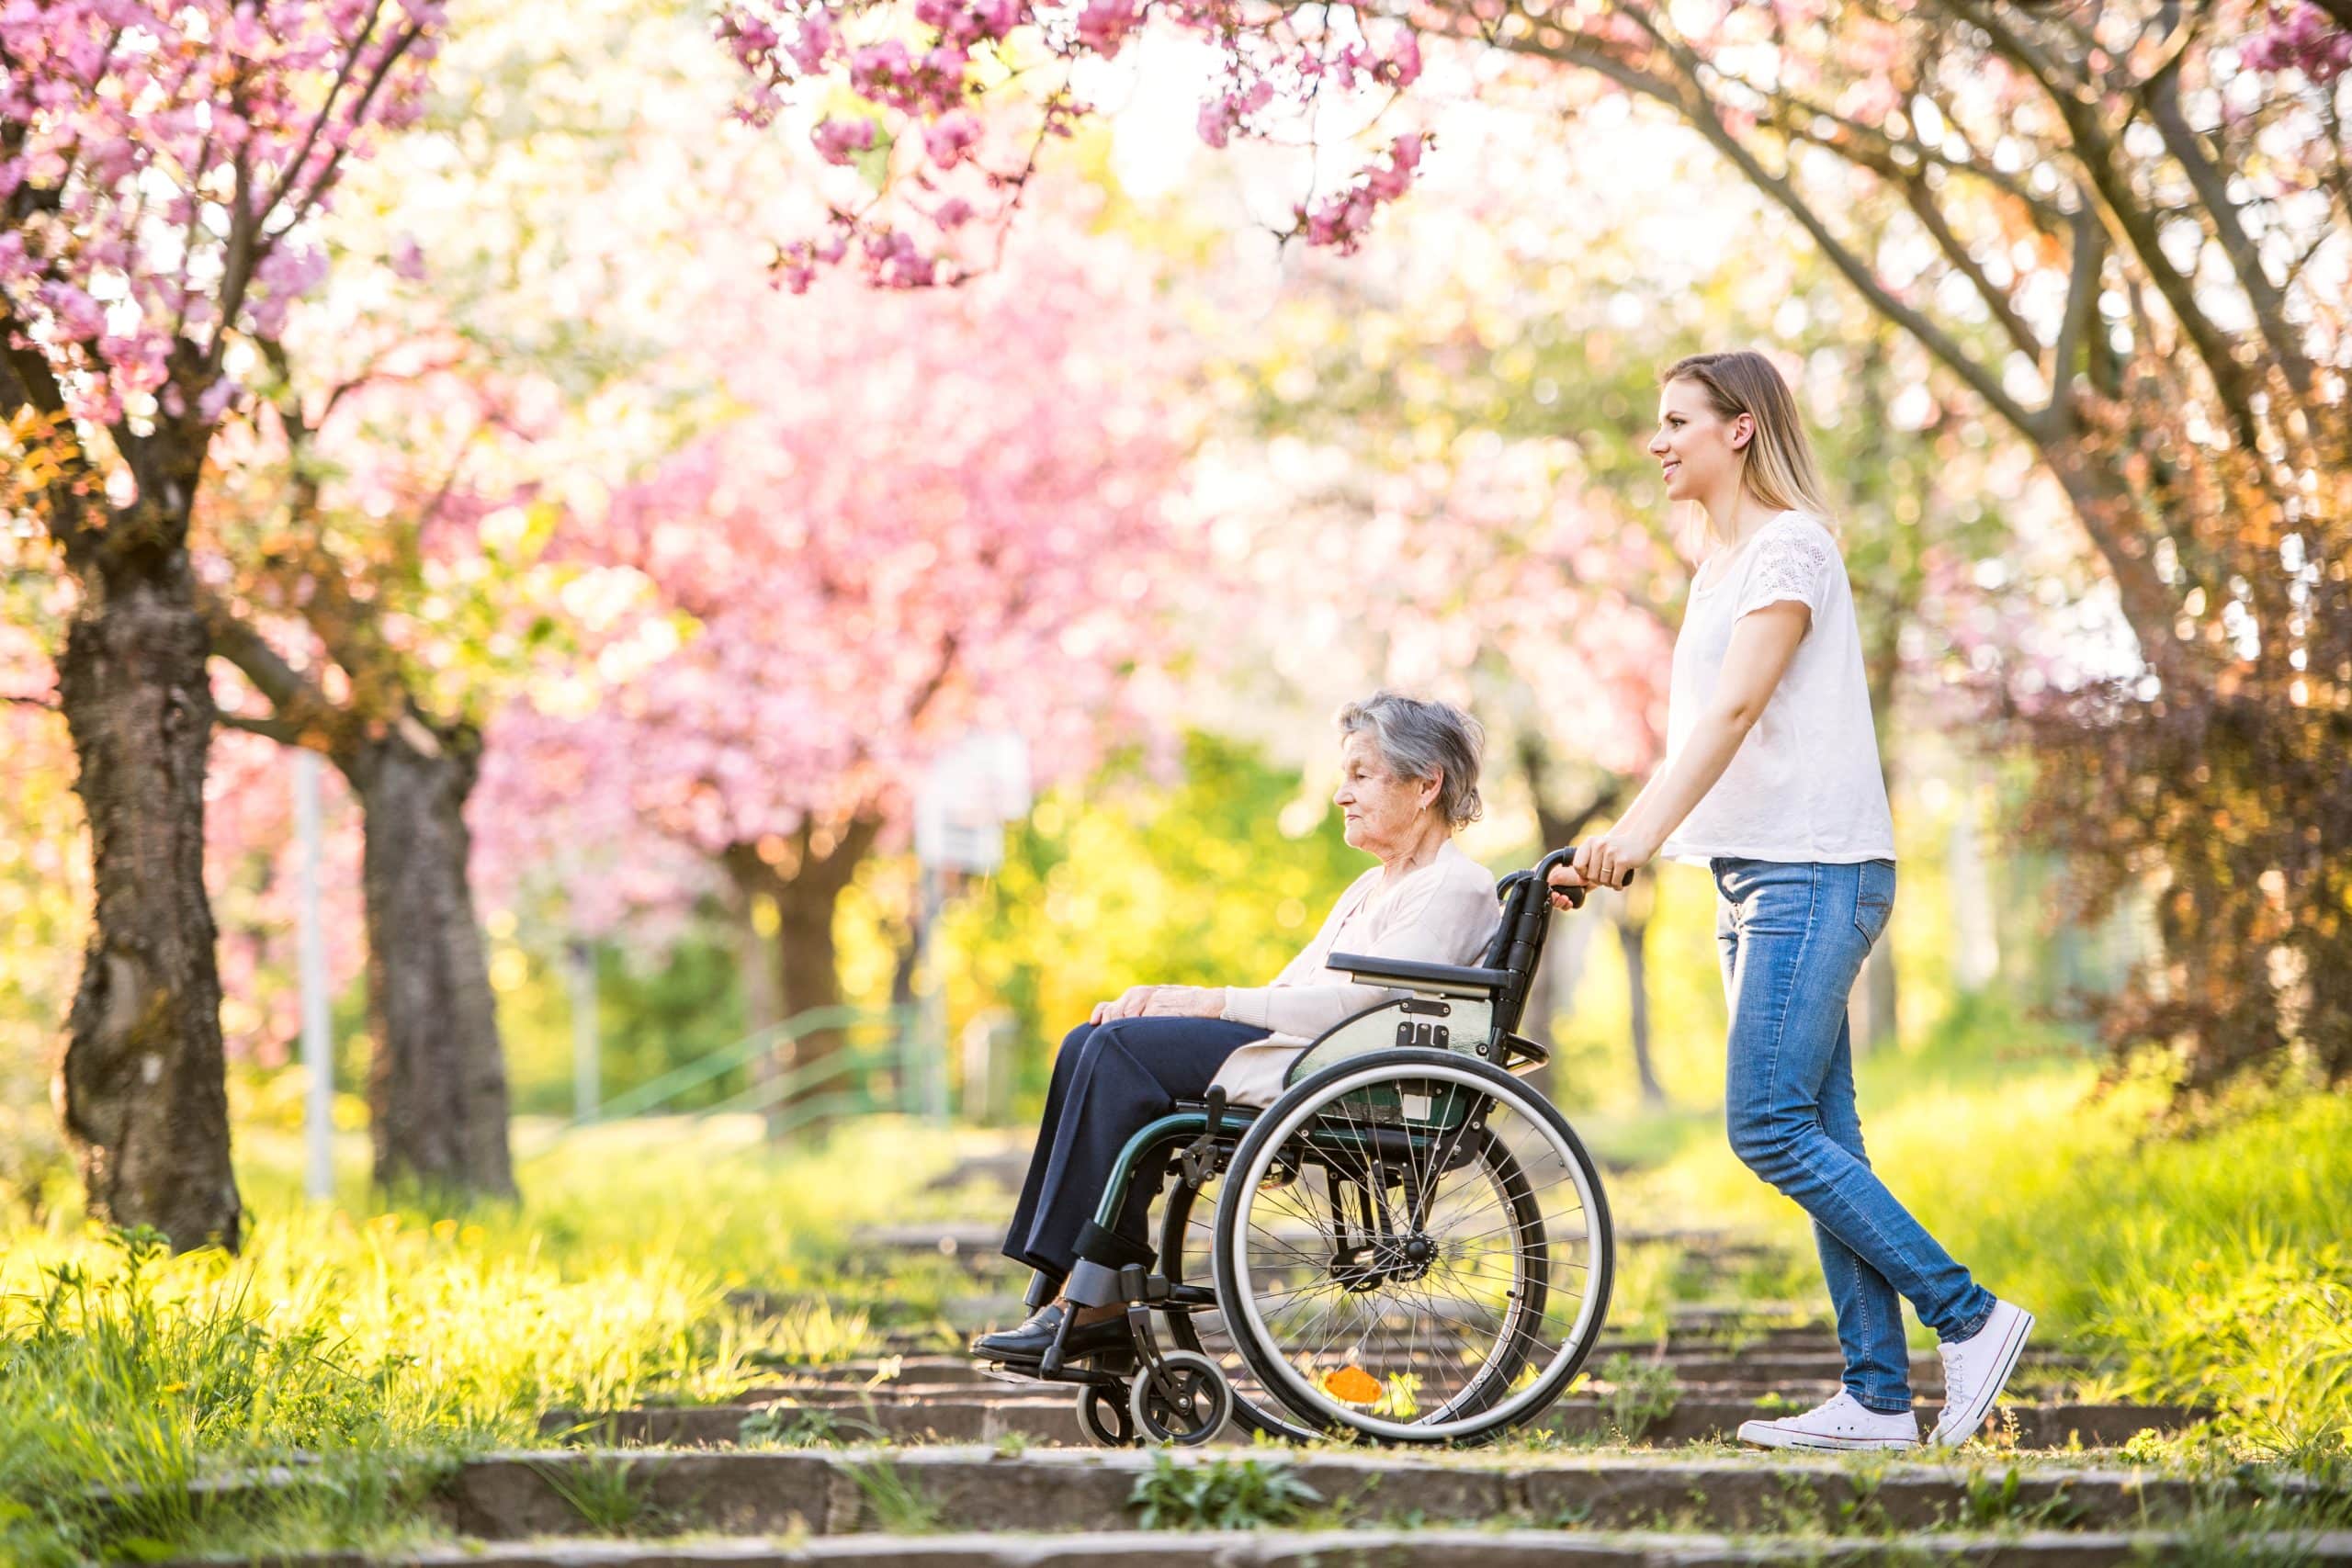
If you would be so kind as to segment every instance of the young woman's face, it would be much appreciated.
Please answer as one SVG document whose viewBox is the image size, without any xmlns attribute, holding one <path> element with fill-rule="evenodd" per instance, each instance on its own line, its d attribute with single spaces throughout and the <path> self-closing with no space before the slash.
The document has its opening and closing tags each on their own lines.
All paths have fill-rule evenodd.
<svg viewBox="0 0 2352 1568">
<path fill-rule="evenodd" d="M 1745 446 L 1753 437 L 1753 418 L 1744 413 L 1727 421 L 1713 410 L 1704 388 L 1697 381 L 1686 378 L 1668 383 L 1661 391 L 1658 428 L 1647 449 L 1659 459 L 1668 497 L 1672 501 L 1700 501 L 1721 492 L 1724 482 L 1740 472 Z"/>
<path fill-rule="evenodd" d="M 1351 731 L 1343 739 L 1340 782 L 1333 798 L 1343 813 L 1345 841 L 1351 846 L 1385 858 L 1408 847 L 1419 834 L 1424 813 L 1435 800 L 1439 781 L 1399 779 L 1387 767 L 1374 736 L 1368 731 Z"/>
</svg>

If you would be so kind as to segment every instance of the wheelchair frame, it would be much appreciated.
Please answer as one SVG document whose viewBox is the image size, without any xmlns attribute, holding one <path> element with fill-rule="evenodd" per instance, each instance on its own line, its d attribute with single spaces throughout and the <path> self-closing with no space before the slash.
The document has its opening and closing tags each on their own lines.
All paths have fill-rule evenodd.
<svg viewBox="0 0 2352 1568">
<path fill-rule="evenodd" d="M 1496 887 L 1503 914 L 1478 966 L 1422 964 L 1334 953 L 1328 965 L 1361 981 L 1388 985 L 1399 993 L 1351 1015 L 1304 1047 L 1284 1076 L 1285 1091 L 1343 1060 L 1371 1066 L 1383 1053 L 1435 1049 L 1489 1063 L 1512 1074 L 1531 1073 L 1549 1060 L 1545 1048 L 1515 1033 L 1547 937 L 1551 907 L 1548 874 L 1574 854 L 1572 845 L 1500 880 Z M 1205 1285 L 1172 1283 L 1164 1273 L 1133 1263 L 1115 1268 L 1081 1258 L 1058 1290 L 1077 1305 L 1124 1304 L 1131 1343 L 1126 1348 L 1070 1364 L 1064 1347 L 1077 1314 L 1069 1313 L 1033 1374 L 1041 1381 L 1078 1385 L 1088 1428 L 1104 1438 L 1091 1403 L 1126 1390 L 1139 1411 L 1147 1384 L 1169 1410 L 1189 1410 L 1191 1403 L 1150 1321 L 1155 1312 L 1189 1313 L 1217 1306 L 1216 1292 Z M 1164 1150 L 1173 1155 L 1177 1177 L 1197 1190 L 1225 1167 L 1264 1109 L 1228 1106 L 1222 1089 L 1213 1089 L 1204 1102 L 1186 1102 L 1136 1132 L 1124 1146 L 1098 1206 L 1094 1224 L 1105 1232 L 1114 1226 L 1139 1164 Z M 1401 1116 L 1395 1131 L 1413 1150 L 1460 1127 L 1407 1125 Z M 1221 1415 L 1198 1431 L 1160 1434 L 1177 1443 L 1206 1441 L 1226 1418 Z M 1032 1311 L 1050 1301 L 1057 1287 L 1040 1275 L 1025 1299 Z"/>
</svg>

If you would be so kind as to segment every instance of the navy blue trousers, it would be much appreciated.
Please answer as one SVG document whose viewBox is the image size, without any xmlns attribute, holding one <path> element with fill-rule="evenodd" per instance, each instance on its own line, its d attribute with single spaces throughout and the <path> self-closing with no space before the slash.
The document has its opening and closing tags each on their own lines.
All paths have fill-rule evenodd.
<svg viewBox="0 0 2352 1568">
<path fill-rule="evenodd" d="M 1148 1123 L 1171 1111 L 1177 1100 L 1200 1100 L 1226 1059 L 1240 1046 L 1266 1036 L 1266 1030 L 1218 1019 L 1149 1017 L 1080 1025 L 1065 1038 L 1057 1059 L 1036 1144 L 1004 1247 L 1005 1255 L 1058 1280 L 1070 1272 L 1080 1230 L 1094 1215 L 1126 1141 Z M 1165 1154 L 1139 1162 L 1114 1231 L 1141 1249 L 1137 1262 L 1152 1256 L 1148 1226 L 1149 1206 L 1166 1176 L 1169 1160 Z"/>
</svg>

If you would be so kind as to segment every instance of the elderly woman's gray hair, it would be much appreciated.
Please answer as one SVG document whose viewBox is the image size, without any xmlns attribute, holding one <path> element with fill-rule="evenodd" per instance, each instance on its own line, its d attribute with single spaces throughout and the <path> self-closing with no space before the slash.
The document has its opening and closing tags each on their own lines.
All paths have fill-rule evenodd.
<svg viewBox="0 0 2352 1568">
<path fill-rule="evenodd" d="M 1348 704 L 1337 716 L 1340 733 L 1370 732 L 1390 773 L 1407 780 L 1442 779 L 1436 806 L 1453 829 L 1476 819 L 1483 811 L 1478 784 L 1484 735 L 1481 725 L 1463 710 L 1443 702 L 1423 701 L 1384 690 L 1363 701 Z"/>
</svg>

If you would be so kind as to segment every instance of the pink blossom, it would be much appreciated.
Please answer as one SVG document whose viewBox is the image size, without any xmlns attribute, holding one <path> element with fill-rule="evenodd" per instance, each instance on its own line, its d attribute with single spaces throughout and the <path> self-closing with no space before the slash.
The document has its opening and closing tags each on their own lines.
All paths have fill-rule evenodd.
<svg viewBox="0 0 2352 1568">
<path fill-rule="evenodd" d="M 812 76 L 822 73 L 840 42 L 837 28 L 829 13 L 820 9 L 814 11 L 804 20 L 789 51 L 790 57 L 803 74 Z"/>
<path fill-rule="evenodd" d="M 2304 1 L 2286 9 L 2273 5 L 2267 13 L 2268 28 L 2248 39 L 2243 48 L 2242 59 L 2248 69 L 2267 73 L 2298 70 L 2316 84 L 2329 84 L 2352 65 L 2352 34 L 2340 28 L 2318 6 Z"/>
<path fill-rule="evenodd" d="M 1024 0 L 974 0 L 973 12 L 982 24 L 985 36 L 1001 39 L 1008 35 L 1023 21 L 1025 8 Z"/>
<path fill-rule="evenodd" d="M 978 118 L 967 110 L 957 110 L 933 122 L 924 130 L 924 145 L 932 162 L 943 168 L 955 167 L 978 143 L 983 130 Z"/>
<path fill-rule="evenodd" d="M 1141 0 L 1089 0 L 1076 20 L 1075 29 L 1079 39 L 1106 60 L 1114 59 L 1141 20 Z"/>
<path fill-rule="evenodd" d="M 896 39 L 860 47 L 850 55 L 850 81 L 853 90 L 872 98 L 903 82 L 912 72 L 912 62 L 905 45 Z"/>
<path fill-rule="evenodd" d="M 811 131 L 811 140 L 820 157 L 833 164 L 848 164 L 854 153 L 871 150 L 876 144 L 876 125 L 871 119 L 860 118 L 849 120 L 828 118 L 820 122 Z"/>
<path fill-rule="evenodd" d="M 274 333 L 290 301 L 320 282 L 326 261 L 302 215 L 315 215 L 331 197 L 330 183 L 367 151 L 375 131 L 409 121 L 418 107 L 441 12 L 437 6 L 381 6 L 347 0 L 176 0 L 168 7 L 130 0 L 0 0 L 0 42 L 10 66 L 0 77 L 0 118 L 11 130 L 0 189 L 21 199 L 28 186 L 58 213 L 57 224 L 0 235 L 0 269 L 78 417 L 112 419 L 129 395 L 164 391 L 170 364 L 213 364 L 222 332 Z M 254 244 L 232 246 L 228 225 L 193 220 L 232 185 L 235 167 L 278 172 L 256 183 L 278 206 L 251 213 Z M 330 83 L 353 74 L 383 79 L 367 93 L 330 93 Z M 204 411 L 203 390 L 193 381 L 179 389 L 181 408 Z"/>
<path fill-rule="evenodd" d="M 1384 85 L 1401 89 L 1410 86 L 1421 74 L 1423 65 L 1417 33 L 1408 27 L 1399 28 L 1396 39 L 1386 55 L 1376 62 L 1372 69 L 1374 78 Z"/>
<path fill-rule="evenodd" d="M 1197 120 L 1197 130 L 1203 141 L 1213 148 L 1225 148 L 1232 132 L 1241 129 L 1247 115 L 1271 103 L 1273 94 L 1272 85 L 1261 77 L 1240 90 L 1230 90 L 1204 105 Z"/>
<path fill-rule="evenodd" d="M 98 338 L 105 329 L 104 310 L 94 298 L 78 287 L 62 281 L 52 281 L 43 285 L 39 291 L 40 299 L 52 314 L 59 328 L 71 339 L 90 340 Z"/>
</svg>

